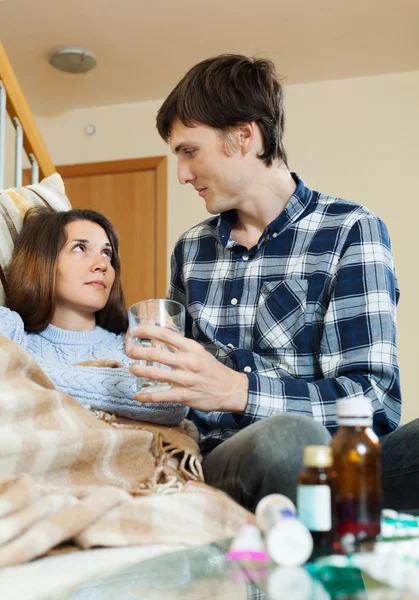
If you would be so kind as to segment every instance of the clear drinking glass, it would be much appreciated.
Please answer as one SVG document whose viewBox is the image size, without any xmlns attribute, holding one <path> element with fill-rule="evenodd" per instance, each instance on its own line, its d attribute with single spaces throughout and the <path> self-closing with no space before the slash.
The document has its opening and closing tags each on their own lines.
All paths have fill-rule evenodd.
<svg viewBox="0 0 419 600">
<path fill-rule="evenodd" d="M 185 311 L 184 306 L 175 301 L 162 299 L 150 299 L 152 300 L 141 301 L 131 306 L 128 311 L 128 315 L 130 331 L 135 327 L 139 325 L 153 325 L 166 327 L 184 336 L 185 324 Z M 152 392 L 170 389 L 170 384 L 145 378 L 137 378 L 137 392 Z M 148 339 L 139 338 L 131 335 L 131 339 L 133 344 L 144 348 L 157 347 L 169 352 L 173 352 L 174 350 L 162 343 Z M 139 360 L 135 361 L 142 366 L 151 366 L 162 369 L 170 369 L 170 367 L 156 362 Z"/>
</svg>

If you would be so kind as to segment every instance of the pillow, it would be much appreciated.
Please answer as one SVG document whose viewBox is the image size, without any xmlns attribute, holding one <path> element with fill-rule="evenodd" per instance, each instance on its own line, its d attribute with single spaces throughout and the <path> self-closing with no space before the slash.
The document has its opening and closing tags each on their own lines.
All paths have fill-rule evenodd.
<svg viewBox="0 0 419 600">
<path fill-rule="evenodd" d="M 5 270 L 11 258 L 16 238 L 21 228 L 24 215 L 30 207 L 38 205 L 46 205 L 58 211 L 65 211 L 73 208 L 65 194 L 64 182 L 59 174 L 55 173 L 36 184 L 0 191 L 0 306 L 4 305 L 5 297 L 4 289 L 5 279 Z"/>
</svg>

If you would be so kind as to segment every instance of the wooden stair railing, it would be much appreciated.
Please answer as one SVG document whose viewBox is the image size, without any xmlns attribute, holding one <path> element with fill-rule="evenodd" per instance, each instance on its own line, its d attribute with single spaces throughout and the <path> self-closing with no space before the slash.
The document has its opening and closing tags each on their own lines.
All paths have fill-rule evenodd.
<svg viewBox="0 0 419 600">
<path fill-rule="evenodd" d="M 11 65 L 4 48 L 0 41 L 0 80 L 3 84 L 7 95 L 6 111 L 12 120 L 15 116 L 19 121 L 23 131 L 23 145 L 25 150 L 28 155 L 33 154 L 38 162 L 40 178 L 46 177 L 56 172 L 55 168 L 34 119 Z"/>
</svg>

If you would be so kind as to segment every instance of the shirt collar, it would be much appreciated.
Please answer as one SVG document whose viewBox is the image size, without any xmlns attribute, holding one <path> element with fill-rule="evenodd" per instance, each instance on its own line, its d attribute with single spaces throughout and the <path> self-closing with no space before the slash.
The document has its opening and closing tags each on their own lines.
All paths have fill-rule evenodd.
<svg viewBox="0 0 419 600">
<path fill-rule="evenodd" d="M 295 172 L 291 174 L 297 185 L 296 189 L 283 211 L 266 227 L 259 240 L 257 247 L 259 248 L 261 244 L 275 233 L 275 237 L 292 223 L 297 222 L 305 212 L 312 198 L 313 192 L 305 185 L 303 180 Z M 231 210 L 220 214 L 217 225 L 218 229 L 219 240 L 224 247 L 230 248 L 240 245 L 231 238 L 231 230 L 236 218 L 237 210 Z"/>
</svg>

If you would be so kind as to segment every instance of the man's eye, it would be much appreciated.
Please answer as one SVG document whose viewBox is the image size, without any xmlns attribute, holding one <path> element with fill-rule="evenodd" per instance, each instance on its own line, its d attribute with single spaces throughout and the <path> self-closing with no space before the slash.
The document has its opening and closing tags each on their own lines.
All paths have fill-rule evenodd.
<svg viewBox="0 0 419 600">
<path fill-rule="evenodd" d="M 195 154 L 196 150 L 192 149 L 193 150 L 185 150 L 184 153 L 186 156 L 191 157 Z"/>
</svg>

